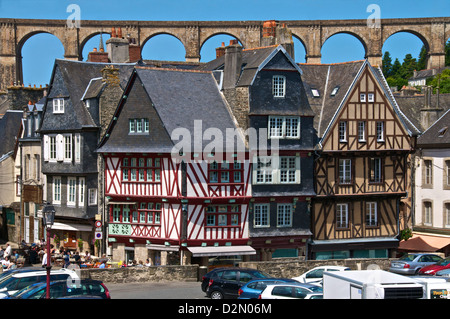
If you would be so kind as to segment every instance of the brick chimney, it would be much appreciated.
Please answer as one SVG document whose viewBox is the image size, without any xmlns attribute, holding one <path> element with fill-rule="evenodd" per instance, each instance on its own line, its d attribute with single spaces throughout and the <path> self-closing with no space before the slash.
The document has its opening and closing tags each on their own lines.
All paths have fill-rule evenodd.
<svg viewBox="0 0 450 319">
<path fill-rule="evenodd" d="M 225 47 L 225 55 L 224 76 L 223 85 L 224 89 L 234 88 L 240 75 L 242 64 L 242 46 L 238 44 L 238 40 L 231 40 L 229 46 Z"/>
<path fill-rule="evenodd" d="M 120 85 L 119 69 L 113 65 L 109 65 L 101 70 L 102 74 L 102 80 L 105 84 L 104 88 L 99 100 L 99 117 L 101 130 L 100 134 L 101 138 L 105 133 L 109 124 L 113 117 L 116 108 L 119 101 L 122 96 L 123 91 Z"/>
<path fill-rule="evenodd" d="M 225 44 L 226 43 L 222 42 L 222 46 L 217 48 L 216 49 L 216 58 L 218 58 L 224 55 L 225 55 Z"/>
<path fill-rule="evenodd" d="M 294 46 L 293 42 L 292 33 L 285 23 L 280 24 L 277 20 L 270 20 L 263 23 L 263 32 L 261 40 L 261 46 L 281 45 L 285 48 L 288 54 L 294 59 Z"/>
<path fill-rule="evenodd" d="M 108 57 L 108 53 L 106 52 L 97 51 L 97 48 L 94 48 L 93 51 L 88 54 L 88 62 L 98 62 L 107 63 L 109 62 Z"/>
</svg>

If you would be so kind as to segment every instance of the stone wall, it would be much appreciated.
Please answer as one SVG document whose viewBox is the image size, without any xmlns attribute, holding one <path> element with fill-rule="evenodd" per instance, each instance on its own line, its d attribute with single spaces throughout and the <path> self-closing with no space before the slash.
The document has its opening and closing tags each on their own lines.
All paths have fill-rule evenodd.
<svg viewBox="0 0 450 319">
<path fill-rule="evenodd" d="M 197 265 L 187 265 L 183 266 L 175 265 L 167 266 L 133 267 L 98 269 L 85 269 L 81 270 L 81 277 L 101 280 L 106 283 L 140 282 L 157 281 L 201 281 L 202 274 L 206 273 L 206 269 Z M 293 278 L 300 275 L 308 270 L 321 265 L 328 265 L 347 266 L 354 270 L 377 269 L 388 270 L 390 259 L 356 259 L 334 260 L 316 260 L 306 261 L 295 258 L 286 258 L 263 262 L 244 262 L 240 263 L 240 267 L 257 269 L 265 272 L 275 277 Z"/>
</svg>

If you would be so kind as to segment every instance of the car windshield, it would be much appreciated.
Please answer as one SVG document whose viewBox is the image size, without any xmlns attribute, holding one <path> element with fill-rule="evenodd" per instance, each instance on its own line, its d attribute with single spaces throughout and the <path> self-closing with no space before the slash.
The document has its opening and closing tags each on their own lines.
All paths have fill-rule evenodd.
<svg viewBox="0 0 450 319">
<path fill-rule="evenodd" d="M 406 255 L 400 258 L 399 260 L 404 261 L 413 261 L 416 257 L 416 255 L 411 254 L 407 254 L 409 255 Z"/>
<path fill-rule="evenodd" d="M 17 298 L 22 298 L 26 297 L 36 290 L 38 288 L 36 287 L 42 286 L 42 283 L 38 283 L 30 286 L 25 287 L 20 290 L 19 290 L 12 295 L 13 296 Z M 46 288 L 46 285 L 45 286 Z"/>
<path fill-rule="evenodd" d="M 447 259 L 440 260 L 440 261 L 436 263 L 436 265 L 445 266 L 447 266 L 450 262 L 450 258 L 445 258 Z"/>
<path fill-rule="evenodd" d="M 314 292 L 321 292 L 319 293 L 323 292 L 323 288 L 319 286 L 312 286 L 307 288 Z"/>
</svg>

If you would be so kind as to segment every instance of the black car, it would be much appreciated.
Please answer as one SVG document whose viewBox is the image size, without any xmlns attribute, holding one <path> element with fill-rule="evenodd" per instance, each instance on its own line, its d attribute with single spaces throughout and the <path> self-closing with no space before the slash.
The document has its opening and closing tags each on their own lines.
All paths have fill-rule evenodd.
<svg viewBox="0 0 450 319">
<path fill-rule="evenodd" d="M 255 269 L 245 268 L 228 267 L 226 268 L 217 268 L 207 273 L 202 279 L 202 289 L 210 299 L 237 298 L 239 289 L 248 282 L 255 279 L 267 278 L 271 278 L 273 277 L 261 271 Z"/>
</svg>

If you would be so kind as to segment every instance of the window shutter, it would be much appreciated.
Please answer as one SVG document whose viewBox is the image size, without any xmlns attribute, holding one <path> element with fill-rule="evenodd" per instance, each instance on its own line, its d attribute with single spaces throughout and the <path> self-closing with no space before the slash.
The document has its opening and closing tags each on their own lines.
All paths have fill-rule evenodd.
<svg viewBox="0 0 450 319">
<path fill-rule="evenodd" d="M 56 153 L 57 161 L 63 161 L 64 157 L 64 136 L 60 134 L 59 133 L 56 137 Z"/>
<path fill-rule="evenodd" d="M 43 138 L 43 151 L 44 161 L 48 161 L 49 157 L 49 139 L 48 135 L 44 135 Z"/>
</svg>

